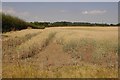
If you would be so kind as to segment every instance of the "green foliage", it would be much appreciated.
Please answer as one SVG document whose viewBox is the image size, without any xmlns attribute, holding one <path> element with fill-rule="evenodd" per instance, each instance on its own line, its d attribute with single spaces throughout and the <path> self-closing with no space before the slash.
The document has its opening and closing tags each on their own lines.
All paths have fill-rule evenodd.
<svg viewBox="0 0 120 80">
<path fill-rule="evenodd" d="M 120 26 L 120 23 L 118 23 L 117 26 Z"/>
<path fill-rule="evenodd" d="M 0 12 L 0 34 L 2 31 L 2 14 Z"/>
<path fill-rule="evenodd" d="M 14 30 L 19 30 L 28 28 L 27 27 L 28 23 L 27 23 L 23 20 L 16 17 L 14 17 L 10 15 L 2 13 L 2 32 L 6 32 Z"/>
<path fill-rule="evenodd" d="M 45 27 L 45 26 L 33 24 L 34 23 L 29 23 L 28 26 L 34 29 L 44 29 Z"/>
<path fill-rule="evenodd" d="M 51 23 L 49 22 L 32 22 L 30 23 L 38 26 L 40 26 L 49 27 L 47 26 Z"/>
<path fill-rule="evenodd" d="M 98 23 L 94 23 L 82 22 L 70 22 L 63 21 L 59 22 L 52 22 L 54 23 L 46 22 L 30 22 L 33 24 L 41 26 L 50 27 L 58 27 L 61 26 L 59 27 L 64 26 L 111 26 L 111 25 L 104 23 L 105 24 L 101 23 L 102 24 Z M 115 24 L 114 26 L 116 26 Z M 112 25 L 113 27 L 113 24 Z"/>
<path fill-rule="evenodd" d="M 40 26 L 33 24 L 27 22 L 23 20 L 18 18 L 19 17 L 15 17 L 7 14 L 2 13 L 2 32 L 5 32 L 17 30 L 27 29 L 29 27 L 36 29 L 44 29 L 45 27 L 44 26 Z"/>
</svg>

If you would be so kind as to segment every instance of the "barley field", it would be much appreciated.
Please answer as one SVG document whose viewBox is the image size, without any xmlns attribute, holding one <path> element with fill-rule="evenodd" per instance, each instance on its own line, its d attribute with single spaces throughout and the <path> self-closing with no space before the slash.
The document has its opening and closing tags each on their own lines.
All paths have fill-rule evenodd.
<svg viewBox="0 0 120 80">
<path fill-rule="evenodd" d="M 57 27 L 53 28 L 39 29 L 27 29 L 19 31 L 8 32 L 2 34 L 2 77 L 5 78 L 117 78 L 118 76 L 118 27 Z"/>
</svg>

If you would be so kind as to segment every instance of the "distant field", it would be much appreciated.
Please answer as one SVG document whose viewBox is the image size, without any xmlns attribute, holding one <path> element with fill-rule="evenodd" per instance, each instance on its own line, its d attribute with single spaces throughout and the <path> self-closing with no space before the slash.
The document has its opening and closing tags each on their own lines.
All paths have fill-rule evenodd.
<svg viewBox="0 0 120 80">
<path fill-rule="evenodd" d="M 57 27 L 53 28 L 39 29 L 28 29 L 19 31 L 9 32 L 2 34 L 2 40 L 3 64 L 2 66 L 3 70 L 2 74 L 3 78 L 7 78 L 16 77 L 23 78 L 27 77 L 32 78 L 61 78 L 117 78 L 118 76 L 118 27 Z"/>
</svg>

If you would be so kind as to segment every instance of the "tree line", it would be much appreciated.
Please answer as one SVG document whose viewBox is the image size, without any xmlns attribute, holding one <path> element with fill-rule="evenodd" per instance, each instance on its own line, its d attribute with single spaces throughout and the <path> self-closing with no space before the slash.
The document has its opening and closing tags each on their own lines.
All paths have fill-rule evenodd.
<svg viewBox="0 0 120 80">
<path fill-rule="evenodd" d="M 52 22 L 54 23 L 48 22 L 29 22 L 32 24 L 39 25 L 39 26 L 52 27 L 56 27 L 69 26 L 120 26 L 120 22 L 119 24 L 114 24 L 100 23 L 95 23 L 81 22 L 70 22 L 62 21 L 60 22 Z"/>
<path fill-rule="evenodd" d="M 98 23 L 94 23 L 80 22 L 68 22 L 64 21 L 58 22 L 27 22 L 17 17 L 2 13 L 0 13 L 0 19 L 3 21 L 0 21 L 1 24 L 2 22 L 2 32 L 7 32 L 12 31 L 25 29 L 29 28 L 38 29 L 44 29 L 46 27 L 56 27 L 71 26 L 92 26 L 90 27 L 95 26 L 120 26 L 120 22 L 119 24 L 105 24 L 107 23 L 102 24 Z"/>
</svg>

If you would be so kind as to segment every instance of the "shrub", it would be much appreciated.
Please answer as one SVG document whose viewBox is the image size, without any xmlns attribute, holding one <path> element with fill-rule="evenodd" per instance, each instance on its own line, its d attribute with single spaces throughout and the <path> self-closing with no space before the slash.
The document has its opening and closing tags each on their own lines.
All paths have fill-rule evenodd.
<svg viewBox="0 0 120 80">
<path fill-rule="evenodd" d="M 10 15 L 2 13 L 2 32 L 6 32 L 14 30 L 19 30 L 28 28 L 27 27 L 27 23 L 23 20 L 16 17 L 14 17 Z"/>
<path fill-rule="evenodd" d="M 43 29 L 46 27 L 42 26 L 38 26 L 27 22 L 23 20 L 18 18 L 19 17 L 15 17 L 7 14 L 2 13 L 2 32 L 5 32 L 17 30 L 27 29 L 29 27 L 36 29 Z"/>
</svg>

